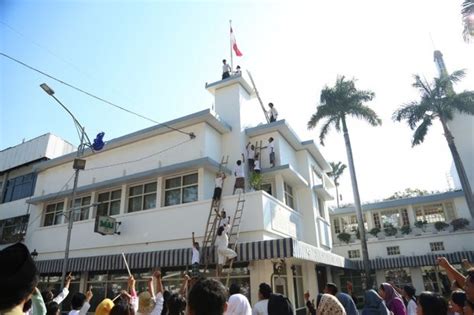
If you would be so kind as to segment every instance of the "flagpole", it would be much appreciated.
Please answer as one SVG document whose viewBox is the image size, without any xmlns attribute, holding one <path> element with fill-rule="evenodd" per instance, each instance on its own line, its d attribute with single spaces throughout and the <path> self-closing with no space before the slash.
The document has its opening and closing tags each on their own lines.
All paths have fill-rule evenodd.
<svg viewBox="0 0 474 315">
<path fill-rule="evenodd" d="M 233 54 L 232 45 L 231 34 L 229 31 L 229 41 L 230 47 L 231 61 L 230 66 L 231 64 L 231 72 L 233 68 Z M 229 20 L 230 29 L 231 31 L 232 27 L 231 24 L 232 20 Z"/>
</svg>

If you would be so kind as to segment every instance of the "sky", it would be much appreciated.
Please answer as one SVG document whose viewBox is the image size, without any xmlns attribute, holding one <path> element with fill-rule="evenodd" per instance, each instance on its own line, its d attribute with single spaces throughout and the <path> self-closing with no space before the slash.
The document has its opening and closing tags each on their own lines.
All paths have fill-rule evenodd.
<svg viewBox="0 0 474 315">
<path fill-rule="evenodd" d="M 413 74 L 418 73 L 430 79 L 437 75 L 433 57 L 434 48 L 442 50 L 448 70 L 466 69 L 468 74 L 455 90 L 460 91 L 474 88 L 474 45 L 463 42 L 460 9 L 461 1 L 427 0 L 386 2 L 377 0 L 305 1 L 43 1 L 0 0 L 0 51 L 101 97 L 160 122 L 166 121 L 211 107 L 214 99 L 204 88 L 206 82 L 214 82 L 220 78 L 222 58 L 229 58 L 229 19 L 231 19 L 238 45 L 244 56 L 234 61 L 244 69 L 251 70 L 264 103 L 273 102 L 280 113 L 279 118 L 286 119 L 302 140 L 318 139 L 319 128 L 307 130 L 307 122 L 317 107 L 321 88 L 333 85 L 338 75 L 357 79 L 357 88 L 374 90 L 376 98 L 368 104 L 383 120 L 383 127 L 372 127 L 353 118 L 348 121 L 361 197 L 364 202 L 385 198 L 407 187 L 443 191 L 450 188 L 449 174 L 452 160 L 440 126 L 435 122 L 422 145 L 411 148 L 412 131 L 405 124 L 392 122 L 392 112 L 406 102 L 419 99 L 418 91 L 411 87 Z M 76 145 L 79 140 L 70 118 L 38 85 L 45 82 L 54 89 L 58 98 L 75 114 L 90 136 L 105 130 L 107 140 L 151 126 L 151 122 L 120 111 L 36 73 L 0 56 L 0 150 L 43 134 L 51 132 Z M 327 160 L 347 162 L 343 136 L 332 129 L 323 146 L 319 146 Z M 340 192 L 344 203 L 353 201 L 350 177 L 347 170 L 341 178 Z"/>
</svg>

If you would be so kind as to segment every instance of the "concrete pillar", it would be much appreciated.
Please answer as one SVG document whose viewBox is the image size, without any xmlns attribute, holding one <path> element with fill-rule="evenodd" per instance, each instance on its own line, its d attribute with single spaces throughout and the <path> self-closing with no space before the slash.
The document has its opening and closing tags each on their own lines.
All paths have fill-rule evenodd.
<svg viewBox="0 0 474 315">
<path fill-rule="evenodd" d="M 314 297 L 316 296 L 318 289 L 316 270 L 316 264 L 314 263 L 305 261 L 302 265 L 303 273 L 303 287 L 305 292 L 309 291 L 311 296 Z"/>
<path fill-rule="evenodd" d="M 283 178 L 280 174 L 276 174 L 275 177 L 275 193 L 274 197 L 279 200 L 283 203 L 285 203 L 284 192 L 284 183 Z"/>
<path fill-rule="evenodd" d="M 422 271 L 420 267 L 413 267 L 408 269 L 410 269 L 410 275 L 412 280 L 412 284 L 416 289 L 417 294 L 422 293 L 420 292 L 425 291 Z"/>
<path fill-rule="evenodd" d="M 250 277 L 251 298 L 251 302 L 252 306 L 258 302 L 258 290 L 260 283 L 264 282 L 271 285 L 271 278 L 273 271 L 273 263 L 269 260 L 262 260 L 258 261 L 251 261 L 249 265 Z"/>
<path fill-rule="evenodd" d="M 124 183 L 121 187 L 121 195 L 120 210 L 120 214 L 123 214 L 127 213 L 127 207 L 126 209 L 127 199 L 127 185 L 125 184 Z"/>
<path fill-rule="evenodd" d="M 163 177 L 158 177 L 157 180 L 157 191 L 156 208 L 160 208 L 164 205 L 164 201 L 163 203 L 162 200 L 164 197 L 163 181 Z M 202 180 L 202 177 L 200 173 L 198 174 L 198 190 L 202 187 L 201 182 L 199 182 L 199 180 Z M 202 200 L 199 197 L 199 190 L 198 193 L 198 200 Z"/>
<path fill-rule="evenodd" d="M 385 275 L 385 274 L 384 270 L 376 270 L 376 281 L 379 286 L 381 283 L 386 282 Z"/>
</svg>

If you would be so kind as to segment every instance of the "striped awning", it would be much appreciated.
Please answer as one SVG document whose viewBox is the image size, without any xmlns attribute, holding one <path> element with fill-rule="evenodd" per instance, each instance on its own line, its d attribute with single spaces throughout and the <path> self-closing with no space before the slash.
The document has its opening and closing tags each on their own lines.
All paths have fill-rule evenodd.
<svg viewBox="0 0 474 315">
<path fill-rule="evenodd" d="M 370 260 L 371 269 L 378 270 L 396 268 L 411 267 L 432 266 L 436 265 L 436 258 L 442 256 L 447 258 L 450 263 L 455 264 L 461 263 L 462 259 L 467 259 L 470 261 L 474 261 L 474 251 L 463 251 L 461 252 L 430 254 L 414 256 L 401 256 L 389 258 L 376 258 Z M 363 269 L 362 261 L 358 260 L 353 262 L 357 262 L 359 269 Z"/>
<path fill-rule="evenodd" d="M 128 263 L 131 269 L 144 269 L 160 267 L 184 267 L 190 264 L 192 253 L 192 248 L 175 249 L 149 252 L 130 253 L 125 255 Z M 238 256 L 235 262 L 246 262 L 256 260 L 293 257 L 293 244 L 294 240 L 290 238 L 280 239 L 237 244 L 237 250 Z M 70 258 L 68 265 L 68 271 L 74 272 L 85 271 L 107 271 L 126 270 L 126 269 L 121 253 L 114 255 L 110 255 L 86 257 Z M 62 270 L 63 259 L 56 259 L 52 260 L 35 261 L 40 273 L 44 274 L 53 273 L 60 273 Z M 216 263 L 216 258 L 215 251 L 212 251 L 210 264 Z"/>
</svg>

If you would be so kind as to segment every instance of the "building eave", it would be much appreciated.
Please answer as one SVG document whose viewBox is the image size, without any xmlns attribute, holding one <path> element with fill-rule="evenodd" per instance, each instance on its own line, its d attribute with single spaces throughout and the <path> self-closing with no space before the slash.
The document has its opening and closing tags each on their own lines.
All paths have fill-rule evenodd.
<svg viewBox="0 0 474 315">
<path fill-rule="evenodd" d="M 215 115 L 209 108 L 198 112 L 147 128 L 107 141 L 103 150 L 98 153 L 93 153 L 91 149 L 86 149 L 83 155 L 85 157 L 95 154 L 100 154 L 107 151 L 152 137 L 175 131 L 174 131 L 164 125 L 167 125 L 179 129 L 185 128 L 194 125 L 205 122 L 220 133 L 223 134 L 231 132 L 231 127 Z M 73 161 L 77 154 L 76 151 L 57 158 L 46 161 L 35 166 L 35 171 L 40 172 L 53 167 Z"/>
<path fill-rule="evenodd" d="M 205 87 L 211 94 L 215 95 L 216 91 L 219 89 L 227 87 L 232 85 L 236 83 L 240 84 L 240 85 L 248 94 L 252 96 L 253 94 L 253 89 L 243 77 L 242 75 L 233 75 L 228 78 L 214 82 L 210 83 L 206 83 Z"/>
<path fill-rule="evenodd" d="M 290 184 L 293 186 L 298 187 L 302 186 L 307 187 L 308 187 L 308 183 L 301 174 L 298 173 L 291 165 L 287 164 L 283 165 L 281 165 L 271 168 L 266 168 L 262 170 L 262 174 L 265 175 L 277 174 L 278 173 L 284 176 L 285 180 Z"/>
<path fill-rule="evenodd" d="M 157 168 L 125 176 L 122 176 L 112 179 L 92 184 L 81 186 L 77 188 L 77 194 L 81 194 L 92 191 L 117 186 L 126 183 L 142 180 L 149 178 L 154 178 L 158 176 L 165 176 L 180 171 L 184 171 L 199 168 L 204 168 L 213 172 L 219 171 L 219 162 L 216 161 L 208 157 L 198 159 L 175 164 Z M 27 200 L 27 203 L 34 204 L 56 200 L 71 195 L 72 191 L 71 189 L 63 191 L 52 193 L 46 195 L 34 197 Z M 227 167 L 224 171 L 230 175 L 231 171 Z"/>
<path fill-rule="evenodd" d="M 313 190 L 319 195 L 324 198 L 324 200 L 328 201 L 329 200 L 334 200 L 334 198 L 326 188 L 321 184 L 317 185 L 315 185 L 313 186 Z"/>
</svg>

